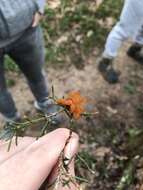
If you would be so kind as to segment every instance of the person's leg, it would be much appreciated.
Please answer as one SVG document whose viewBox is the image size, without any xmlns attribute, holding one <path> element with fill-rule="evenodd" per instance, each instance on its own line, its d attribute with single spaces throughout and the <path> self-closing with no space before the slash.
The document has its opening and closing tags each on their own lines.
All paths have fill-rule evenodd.
<svg viewBox="0 0 143 190">
<path fill-rule="evenodd" d="M 48 88 L 46 82 L 46 81 L 43 70 L 43 66 L 45 62 L 44 48 L 43 37 L 42 32 L 40 27 L 35 27 L 37 28 L 32 28 L 26 31 L 22 38 L 17 41 L 11 45 L 8 52 L 11 57 L 16 63 L 22 71 L 26 77 L 33 94 L 37 100 L 38 101 L 42 101 L 44 98 L 49 96 Z"/>
<path fill-rule="evenodd" d="M 129 48 L 127 52 L 128 56 L 129 56 L 136 60 L 138 63 L 143 65 L 143 54 L 142 50 L 143 46 L 143 26 L 142 26 L 134 40 L 134 42 L 130 48 Z"/>
<path fill-rule="evenodd" d="M 35 104 L 35 108 L 39 111 L 43 112 L 45 114 L 51 114 L 57 112 L 59 108 L 53 101 L 49 99 L 49 92 L 47 83 L 43 68 L 43 67 L 45 63 L 45 56 L 44 43 L 42 31 L 40 27 L 39 26 L 35 28 L 29 28 L 20 39 L 13 43 L 8 47 L 7 48 L 7 52 L 10 56 L 16 63 L 24 74 L 27 80 L 32 92 L 36 99 Z M 62 117 L 60 116 L 53 116 L 52 121 L 53 124 L 58 124 L 62 121 Z"/>
<path fill-rule="evenodd" d="M 143 25 L 142 25 L 139 31 L 134 40 L 135 43 L 141 46 L 143 46 Z"/>
<path fill-rule="evenodd" d="M 49 99 L 49 92 L 46 79 L 43 68 L 45 61 L 45 56 L 44 43 L 42 31 L 40 27 L 39 26 L 37 27 L 28 29 L 22 37 L 14 43 L 10 45 L 8 49 L 8 53 L 13 60 L 14 60 L 26 77 L 32 92 L 36 99 L 35 104 L 35 108 L 45 114 L 51 114 L 57 112 L 59 108 L 53 101 L 53 100 Z M 53 117 L 53 121 L 52 119 L 53 124 L 58 124 L 62 121 L 62 117 L 58 116 Z"/>
<path fill-rule="evenodd" d="M 143 7 L 143 3 L 142 1 L 126 0 L 121 14 L 119 22 L 117 23 L 110 33 L 107 39 L 105 47 L 105 52 L 104 50 L 103 56 L 107 58 L 113 58 L 117 56 L 118 51 L 121 46 L 123 42 L 129 38 L 134 38 L 137 34 L 143 23 L 143 19 L 142 21 L 143 15 L 143 10 L 142 12 Z"/>
<path fill-rule="evenodd" d="M 6 85 L 6 81 L 4 73 L 4 53 L 3 49 L 0 49 L 0 113 L 5 117 L 6 121 L 7 121 L 11 122 L 9 121 L 17 120 L 19 118 L 19 114 L 18 113 L 11 95 L 8 90 Z"/>
<path fill-rule="evenodd" d="M 117 55 L 119 49 L 124 41 L 129 38 L 134 38 L 135 35 L 136 37 L 137 32 L 143 23 L 141 18 L 143 18 L 143 13 L 142 11 L 143 7 L 143 3 L 142 1 L 126 0 L 120 17 L 120 20 L 115 26 L 110 33 L 107 39 L 104 52 L 103 53 L 101 61 L 100 59 L 99 67 L 99 71 L 102 73 L 104 73 L 104 78 L 109 82 L 113 83 L 118 81 L 118 76 L 116 72 L 114 72 L 113 68 L 109 69 L 108 72 L 106 72 L 108 67 L 111 66 L 113 58 L 115 58 Z"/>
</svg>

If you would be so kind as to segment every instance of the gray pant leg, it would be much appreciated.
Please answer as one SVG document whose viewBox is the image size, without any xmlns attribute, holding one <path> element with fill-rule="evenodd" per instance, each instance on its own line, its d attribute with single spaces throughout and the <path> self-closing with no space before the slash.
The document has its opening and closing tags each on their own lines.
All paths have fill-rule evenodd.
<svg viewBox="0 0 143 190">
<path fill-rule="evenodd" d="M 4 56 L 1 50 L 0 55 L 0 113 L 6 117 L 10 119 L 10 118 L 14 118 L 16 114 L 17 110 L 15 106 L 14 102 L 11 95 L 8 91 L 6 86 L 6 82 L 4 74 Z"/>
<path fill-rule="evenodd" d="M 136 36 L 134 41 L 139 44 L 142 45 L 143 45 L 143 24 L 142 26 L 137 35 L 138 36 Z"/>
<path fill-rule="evenodd" d="M 11 57 L 16 63 L 19 67 L 26 77 L 33 94 L 37 100 L 37 101 L 41 101 L 47 97 L 49 96 L 48 88 L 47 85 L 43 70 L 43 66 L 45 62 L 44 47 L 43 35 L 40 27 L 35 27 L 37 28 L 31 28 L 25 32 L 25 34 L 16 42 L 11 45 L 8 50 L 8 53 Z"/>
</svg>

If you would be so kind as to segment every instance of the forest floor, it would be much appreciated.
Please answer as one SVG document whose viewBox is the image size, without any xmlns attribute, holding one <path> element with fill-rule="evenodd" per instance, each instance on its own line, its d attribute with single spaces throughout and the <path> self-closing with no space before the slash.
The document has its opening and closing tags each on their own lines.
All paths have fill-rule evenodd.
<svg viewBox="0 0 143 190">
<path fill-rule="evenodd" d="M 58 27 L 54 35 L 52 28 L 59 23 L 59 14 L 56 18 L 58 22 L 55 23 L 55 18 L 54 13 L 50 10 L 47 14 L 49 19 L 50 30 L 47 29 L 51 37 L 45 35 L 46 40 L 47 60 L 46 71 L 49 82 L 49 88 L 53 85 L 57 96 L 61 97 L 71 91 L 79 90 L 88 100 L 87 110 L 92 112 L 97 111 L 100 113 L 96 116 L 87 120 L 82 120 L 78 122 L 74 130 L 80 135 L 80 155 L 86 162 L 91 169 L 95 171 L 95 174 L 92 174 L 84 163 L 77 161 L 77 175 L 88 180 L 90 184 L 82 183 L 83 190 L 142 190 L 143 174 L 143 137 L 142 139 L 143 131 L 143 67 L 126 55 L 126 51 L 131 44 L 130 42 L 124 44 L 115 62 L 115 67 L 121 72 L 120 81 L 117 85 L 109 85 L 101 76 L 97 69 L 97 61 L 100 55 L 102 45 L 98 48 L 99 41 L 105 42 L 104 30 L 99 30 L 98 26 L 94 19 L 94 13 L 88 12 L 83 5 L 82 12 L 86 17 L 79 15 L 75 12 L 70 10 L 69 15 L 66 15 Z M 36 114 L 33 104 L 34 99 L 22 74 L 18 72 L 14 72 L 12 67 L 7 73 L 7 83 L 16 103 L 18 109 L 22 114 L 32 117 Z M 28 133 L 34 137 L 39 129 L 36 127 Z M 105 12 L 109 14 L 110 10 L 103 6 Z M 110 16 L 107 21 L 108 29 L 111 21 Z M 86 1 L 93 7 L 94 1 Z M 53 5 L 53 10 L 57 6 L 58 0 Z M 87 56 L 85 46 L 90 52 Z M 117 3 L 112 0 L 108 0 L 109 6 L 111 2 Z M 0 116 L 0 121 L 3 125 L 3 120 Z M 76 18 L 71 17 L 76 14 Z M 92 24 L 96 25 L 95 29 Z M 82 46 L 79 45 L 81 40 Z M 69 61 L 70 56 L 73 58 Z M 73 40 L 75 36 L 76 42 Z M 64 44 L 64 50 L 62 45 L 60 44 Z M 68 57 L 68 53 L 72 54 Z M 103 16 L 98 13 L 98 16 Z M 56 46 L 57 49 L 52 49 Z M 97 38 L 97 31 L 99 35 Z M 57 42 L 57 35 L 59 40 Z M 64 60 L 63 64 L 60 63 Z M 43 26 L 46 28 L 46 24 Z M 103 25 L 101 21 L 99 22 Z M 102 40 L 103 35 L 104 39 Z"/>
</svg>

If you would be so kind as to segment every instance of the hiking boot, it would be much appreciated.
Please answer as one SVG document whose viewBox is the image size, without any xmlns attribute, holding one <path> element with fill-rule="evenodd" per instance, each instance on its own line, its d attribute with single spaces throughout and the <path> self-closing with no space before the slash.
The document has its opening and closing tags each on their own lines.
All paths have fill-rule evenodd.
<svg viewBox="0 0 143 190">
<path fill-rule="evenodd" d="M 47 98 L 41 102 L 35 101 L 34 106 L 38 112 L 39 111 L 43 113 L 43 114 L 48 116 L 53 114 L 59 111 L 60 109 L 60 107 L 54 103 L 54 101 L 48 98 Z M 56 115 L 51 117 L 51 122 L 53 125 L 57 125 L 61 123 L 62 122 L 62 118 L 60 114 L 60 113 Z"/>
<path fill-rule="evenodd" d="M 136 43 L 134 44 L 128 49 L 127 54 L 129 56 L 135 60 L 140 64 L 143 65 L 143 52 L 141 52 L 143 46 L 142 46 L 139 44 Z"/>
<path fill-rule="evenodd" d="M 103 77 L 108 83 L 113 84 L 117 83 L 119 80 L 119 73 L 117 71 L 116 72 L 112 66 L 112 61 L 114 60 L 106 58 L 102 58 L 99 62 L 98 69 Z"/>
</svg>

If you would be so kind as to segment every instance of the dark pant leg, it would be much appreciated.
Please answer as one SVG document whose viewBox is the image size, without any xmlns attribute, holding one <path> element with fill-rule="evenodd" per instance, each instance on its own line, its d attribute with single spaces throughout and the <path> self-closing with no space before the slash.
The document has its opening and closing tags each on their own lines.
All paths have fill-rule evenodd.
<svg viewBox="0 0 143 190">
<path fill-rule="evenodd" d="M 14 102 L 11 95 L 8 91 L 6 86 L 6 82 L 4 72 L 4 53 L 2 49 L 0 49 L 0 113 L 4 115 L 6 117 L 10 119 L 10 118 L 14 118 L 17 111 L 16 107 L 15 106 Z"/>
<path fill-rule="evenodd" d="M 29 85 L 33 93 L 33 94 L 38 101 L 42 101 L 44 98 L 49 96 L 48 89 L 43 71 L 43 66 L 45 62 L 44 48 L 43 35 L 40 27 L 35 27 L 37 28 L 32 28 L 26 31 L 24 35 L 17 41 L 10 46 L 8 53 L 11 57 L 18 65 L 19 67 L 26 77 Z"/>
</svg>

